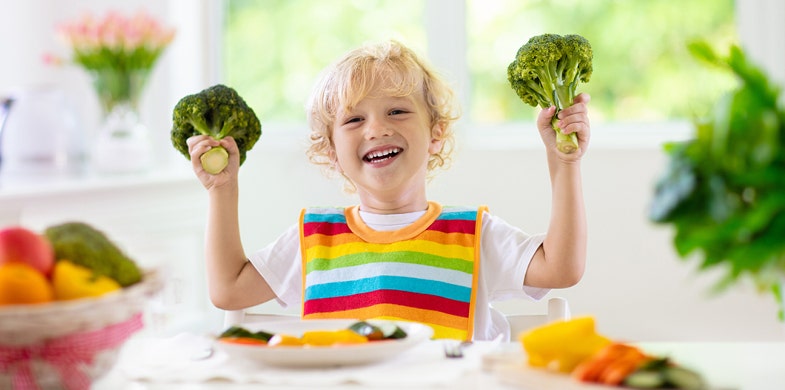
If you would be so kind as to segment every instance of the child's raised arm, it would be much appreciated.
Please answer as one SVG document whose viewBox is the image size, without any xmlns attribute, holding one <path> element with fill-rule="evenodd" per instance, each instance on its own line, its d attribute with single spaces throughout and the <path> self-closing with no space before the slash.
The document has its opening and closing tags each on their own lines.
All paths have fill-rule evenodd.
<svg viewBox="0 0 785 390">
<path fill-rule="evenodd" d="M 555 134 L 550 122 L 555 111 L 553 107 L 541 111 L 536 122 L 546 149 L 552 192 L 552 203 L 551 218 L 544 242 L 535 254 L 527 271 L 524 282 L 526 286 L 549 288 L 562 288 L 569 287 L 579 282 L 583 275 L 585 267 L 587 240 L 587 226 L 582 188 L 580 162 L 587 149 L 590 136 L 590 126 L 587 107 L 590 97 L 586 94 L 581 94 L 575 97 L 574 104 L 558 113 L 559 126 L 567 134 L 575 132 L 578 138 L 579 150 L 569 154 L 561 153 L 556 147 Z"/>
<path fill-rule="evenodd" d="M 205 251 L 208 286 L 211 301 L 216 307 L 227 310 L 239 309 L 253 306 L 271 299 L 274 295 L 265 281 L 247 259 L 242 245 L 239 227 L 238 202 L 239 194 L 238 190 L 239 152 L 235 141 L 229 136 L 218 141 L 208 136 L 196 136 L 188 139 L 189 152 L 195 173 L 208 192 L 209 203 L 205 239 Z M 199 159 L 201 155 L 216 146 L 223 146 L 229 154 L 229 164 L 224 170 L 214 175 L 205 172 Z"/>
</svg>

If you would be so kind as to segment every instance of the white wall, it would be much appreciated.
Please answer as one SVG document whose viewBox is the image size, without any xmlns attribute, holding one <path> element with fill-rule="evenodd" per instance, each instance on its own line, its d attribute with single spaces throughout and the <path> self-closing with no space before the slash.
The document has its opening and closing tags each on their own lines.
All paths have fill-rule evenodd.
<svg viewBox="0 0 785 390">
<path fill-rule="evenodd" d="M 694 274 L 694 264 L 677 259 L 670 246 L 670 231 L 647 222 L 646 211 L 654 180 L 664 168 L 665 160 L 656 141 L 644 146 L 615 141 L 618 131 L 595 123 L 592 147 L 583 163 L 586 200 L 590 227 L 589 262 L 585 278 L 575 287 L 551 293 L 569 298 L 574 315 L 595 315 L 601 332 L 618 339 L 645 340 L 757 340 L 782 338 L 783 325 L 775 321 L 776 310 L 771 298 L 743 285 L 716 297 L 707 296 L 714 278 Z M 83 0 L 64 2 L 53 0 L 0 0 L 0 47 L 3 53 L 0 63 L 0 94 L 20 85 L 51 83 L 63 88 L 79 108 L 89 134 L 97 124 L 97 107 L 85 75 L 78 69 L 50 69 L 38 62 L 42 51 L 61 50 L 50 34 L 57 21 L 78 16 L 82 9 L 103 10 L 112 5 L 132 10 L 142 4 L 179 27 L 180 35 L 155 72 L 143 105 L 143 115 L 155 132 L 156 146 L 166 162 L 183 163 L 168 144 L 169 114 L 179 96 L 209 82 L 213 74 L 205 46 L 207 18 L 199 7 L 185 9 L 190 4 L 209 5 L 210 1 L 169 0 L 164 2 Z M 493 212 L 532 233 L 544 230 L 548 221 L 550 198 L 544 155 L 538 144 L 525 137 L 525 142 L 497 143 L 492 148 L 463 137 L 453 168 L 436 176 L 429 191 L 432 198 L 447 204 L 487 204 Z M 287 130 L 266 125 L 264 137 L 249 157 L 241 172 L 241 201 L 243 241 L 248 251 L 255 250 L 276 237 L 288 225 L 295 222 L 300 208 L 307 205 L 348 204 L 354 200 L 342 194 L 340 181 L 325 179 L 317 169 L 307 164 L 299 139 L 280 135 Z M 535 311 L 541 308 L 526 301 L 501 306 L 509 311 Z M 305 128 L 294 131 L 299 138 L 305 136 Z M 769 7 L 780 7 L 771 0 Z"/>
</svg>

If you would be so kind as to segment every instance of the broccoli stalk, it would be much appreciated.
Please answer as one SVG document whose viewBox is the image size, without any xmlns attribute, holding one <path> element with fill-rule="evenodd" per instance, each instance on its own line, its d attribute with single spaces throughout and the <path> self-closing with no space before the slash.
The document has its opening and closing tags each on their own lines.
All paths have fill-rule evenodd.
<svg viewBox="0 0 785 390">
<path fill-rule="evenodd" d="M 218 84 L 195 94 L 183 97 L 175 106 L 173 112 L 173 125 L 171 133 L 171 140 L 174 147 L 190 160 L 186 141 L 189 137 L 200 134 L 209 136 L 219 140 L 227 136 L 232 136 L 237 144 L 240 154 L 240 164 L 244 163 L 246 156 L 246 152 L 252 148 L 261 135 L 261 124 L 255 113 L 235 90 L 224 85 Z M 210 174 L 220 173 L 228 164 L 228 152 L 222 147 L 216 147 L 203 154 L 200 158 L 203 169 Z"/>
<path fill-rule="evenodd" d="M 523 102 L 534 107 L 539 106 L 543 108 L 556 107 L 556 113 L 573 104 L 579 82 L 588 82 L 592 72 L 592 63 L 593 53 L 589 42 L 583 37 L 575 34 L 562 36 L 555 34 L 544 34 L 530 38 L 528 42 L 519 48 L 514 61 L 509 64 L 507 74 L 511 87 Z M 566 135 L 557 125 L 558 120 L 555 114 L 550 124 L 556 133 L 557 148 L 564 153 L 572 153 L 578 149 L 577 136 L 573 133 Z"/>
</svg>

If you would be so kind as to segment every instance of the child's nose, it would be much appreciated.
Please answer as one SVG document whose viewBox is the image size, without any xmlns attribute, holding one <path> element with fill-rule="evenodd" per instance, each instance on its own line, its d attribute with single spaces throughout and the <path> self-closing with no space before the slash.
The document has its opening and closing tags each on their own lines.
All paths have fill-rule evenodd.
<svg viewBox="0 0 785 390">
<path fill-rule="evenodd" d="M 367 123 L 365 134 L 367 139 L 374 139 L 380 137 L 388 136 L 392 134 L 392 130 L 387 122 L 382 119 L 378 118 L 368 118 Z"/>
</svg>

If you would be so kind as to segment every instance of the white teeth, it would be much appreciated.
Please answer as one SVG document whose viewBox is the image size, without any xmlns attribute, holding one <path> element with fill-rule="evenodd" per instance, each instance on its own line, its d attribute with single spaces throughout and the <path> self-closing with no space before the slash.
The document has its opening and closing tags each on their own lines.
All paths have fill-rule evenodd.
<svg viewBox="0 0 785 390">
<path fill-rule="evenodd" d="M 399 148 L 389 148 L 389 149 L 373 152 L 366 155 L 366 159 L 370 159 L 379 158 L 391 155 L 392 154 L 401 152 Z"/>
</svg>

